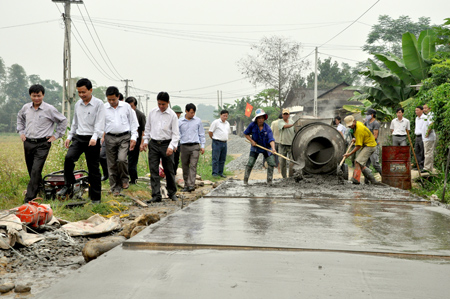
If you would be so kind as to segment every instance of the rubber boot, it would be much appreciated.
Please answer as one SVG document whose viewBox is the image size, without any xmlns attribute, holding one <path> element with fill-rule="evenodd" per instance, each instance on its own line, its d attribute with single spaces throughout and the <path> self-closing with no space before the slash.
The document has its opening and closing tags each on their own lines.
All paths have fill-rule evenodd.
<svg viewBox="0 0 450 299">
<path fill-rule="evenodd" d="M 252 170 L 252 167 L 248 166 L 246 166 L 245 169 L 244 180 L 244 184 L 247 185 L 248 185 L 248 182 L 250 174 Z"/>
<path fill-rule="evenodd" d="M 359 164 L 357 163 L 355 163 L 355 168 L 353 172 L 353 176 L 351 180 L 353 184 L 360 184 L 361 174 L 361 169 Z"/>
<path fill-rule="evenodd" d="M 368 167 L 364 167 L 362 171 L 362 172 L 367 180 L 372 184 L 377 185 L 381 185 L 374 177 L 371 171 Z"/>
<path fill-rule="evenodd" d="M 273 167 L 269 165 L 267 171 L 267 184 L 270 185 L 272 184 L 273 178 L 274 167 Z"/>
</svg>

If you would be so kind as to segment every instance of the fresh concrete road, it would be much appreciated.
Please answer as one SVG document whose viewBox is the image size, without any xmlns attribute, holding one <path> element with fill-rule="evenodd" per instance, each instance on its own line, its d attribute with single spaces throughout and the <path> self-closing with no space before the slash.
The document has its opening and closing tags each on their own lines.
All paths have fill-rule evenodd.
<svg viewBox="0 0 450 299">
<path fill-rule="evenodd" d="M 313 179 L 298 183 L 280 181 L 269 187 L 255 182 L 247 188 L 237 181 L 229 181 L 186 208 L 161 220 L 125 243 L 81 268 L 79 272 L 63 279 L 40 295 L 40 298 L 327 298 L 448 298 L 447 282 L 450 271 L 450 211 L 439 207 L 432 207 L 424 200 L 394 188 L 341 185 Z"/>
</svg>

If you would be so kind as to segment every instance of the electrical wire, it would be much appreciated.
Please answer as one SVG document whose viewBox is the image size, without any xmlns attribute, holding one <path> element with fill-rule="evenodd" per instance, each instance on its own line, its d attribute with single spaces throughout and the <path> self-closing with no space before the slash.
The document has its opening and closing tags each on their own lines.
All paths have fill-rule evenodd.
<svg viewBox="0 0 450 299">
<path fill-rule="evenodd" d="M 102 59 L 111 72 L 113 76 L 117 78 L 119 81 L 121 78 L 121 77 L 114 73 L 113 69 L 110 66 L 106 60 L 104 56 L 100 50 L 95 40 L 83 15 L 78 5 L 77 6 L 77 7 L 82 17 L 84 23 L 92 40 L 93 40 L 94 44 L 100 55 Z"/>
<path fill-rule="evenodd" d="M 345 31 L 355 23 L 369 11 L 379 2 L 381 1 L 379 0 L 378 0 L 371 6 L 362 14 L 355 20 L 350 24 L 334 36 L 318 47 L 321 47 L 329 42 L 338 36 Z"/>
<path fill-rule="evenodd" d="M 116 69 L 105 49 L 97 32 L 91 18 L 86 6 L 84 2 L 83 1 L 83 5 L 85 9 L 90 21 L 96 35 L 105 54 L 112 67 L 120 78 L 123 79 L 123 78 L 120 74 Z"/>
<path fill-rule="evenodd" d="M 321 52 L 317 52 L 320 54 L 326 55 L 328 56 L 342 59 L 355 62 L 360 62 L 360 61 L 352 59 L 342 57 L 329 54 Z"/>
<path fill-rule="evenodd" d="M 32 25 L 40 24 L 44 23 L 48 23 L 58 21 L 61 19 L 57 18 L 59 19 L 55 19 L 44 21 L 36 22 L 23 24 L 0 27 L 0 31 L 2 29 L 7 29 L 21 27 Z"/>
</svg>

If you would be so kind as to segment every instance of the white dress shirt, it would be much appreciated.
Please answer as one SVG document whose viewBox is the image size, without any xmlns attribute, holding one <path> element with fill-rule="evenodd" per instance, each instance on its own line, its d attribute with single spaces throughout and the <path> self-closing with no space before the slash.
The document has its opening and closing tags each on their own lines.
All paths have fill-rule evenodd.
<svg viewBox="0 0 450 299">
<path fill-rule="evenodd" d="M 95 140 L 99 138 L 103 135 L 105 124 L 104 107 L 104 103 L 96 97 L 92 96 L 91 100 L 87 105 L 80 99 L 75 103 L 74 108 L 74 114 L 71 129 L 69 133 L 67 139 L 72 140 L 73 135 L 78 134 L 76 135 L 93 136 L 90 138 Z"/>
<path fill-rule="evenodd" d="M 397 118 L 393 119 L 391 122 L 390 129 L 393 130 L 392 135 L 396 135 L 405 136 L 407 135 L 406 130 L 410 131 L 410 124 L 409 120 L 403 117 L 401 121 Z"/>
<path fill-rule="evenodd" d="M 169 148 L 173 149 L 177 148 L 180 137 L 178 123 L 178 118 L 174 111 L 170 108 L 168 108 L 162 113 L 159 108 L 156 107 L 150 111 L 147 120 L 145 128 L 144 137 L 144 143 L 148 145 L 149 139 L 151 139 L 160 141 L 165 140 L 171 140 Z"/>
<path fill-rule="evenodd" d="M 426 116 L 427 115 L 423 114 L 419 117 L 417 116 L 415 120 L 415 135 L 421 135 L 422 133 L 424 122 Z"/>
<path fill-rule="evenodd" d="M 425 116 L 424 120 L 424 124 L 422 127 L 422 137 L 423 141 L 432 141 L 436 140 L 436 135 L 434 130 L 431 130 L 430 134 L 429 135 L 427 139 L 426 134 L 429 128 L 433 122 L 433 114 L 434 113 L 430 112 L 426 115 Z"/>
<path fill-rule="evenodd" d="M 222 122 L 221 118 L 214 120 L 211 124 L 211 125 L 208 131 L 213 133 L 213 137 L 211 138 L 222 141 L 226 141 L 228 140 L 228 136 L 231 131 L 230 130 L 230 125 L 228 121 Z"/>
<path fill-rule="evenodd" d="M 139 127 L 137 119 L 136 114 L 129 104 L 120 100 L 116 108 L 112 107 L 109 102 L 104 104 L 105 108 L 105 133 L 118 134 L 123 133 L 128 131 L 131 132 L 131 140 L 136 141 L 138 136 L 137 128 Z"/>
</svg>

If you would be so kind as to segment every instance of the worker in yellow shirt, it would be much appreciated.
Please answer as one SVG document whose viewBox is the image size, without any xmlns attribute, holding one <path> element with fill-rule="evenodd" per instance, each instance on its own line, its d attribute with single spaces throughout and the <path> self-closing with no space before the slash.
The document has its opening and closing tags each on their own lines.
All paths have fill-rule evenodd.
<svg viewBox="0 0 450 299">
<path fill-rule="evenodd" d="M 360 184 L 361 172 L 369 180 L 371 184 L 381 184 L 377 182 L 369 168 L 365 166 L 367 161 L 376 149 L 377 143 L 374 136 L 371 132 L 362 122 L 356 121 L 353 116 L 347 116 L 344 120 L 347 127 L 353 130 L 353 140 L 355 144 L 355 147 L 350 153 L 344 154 L 345 159 L 350 156 L 354 153 L 361 149 L 360 153 L 358 155 L 355 160 L 355 167 L 351 181 L 355 184 Z"/>
</svg>

